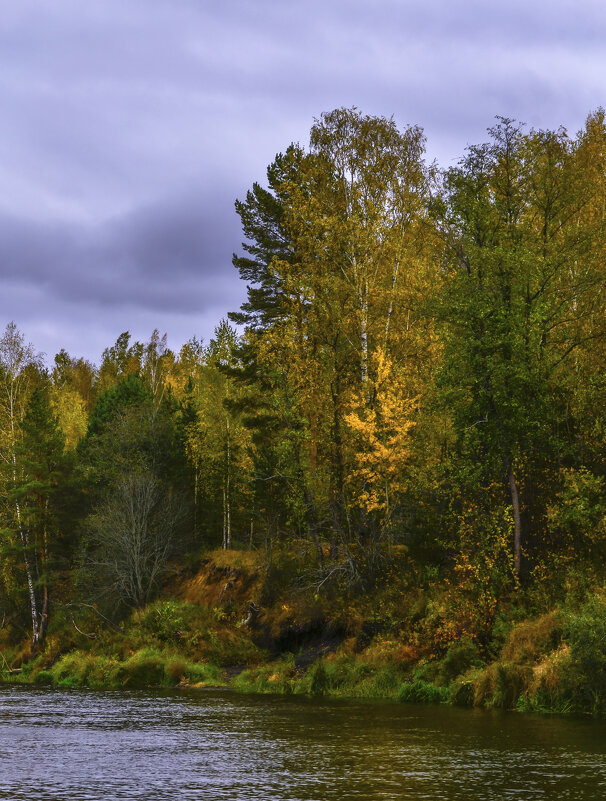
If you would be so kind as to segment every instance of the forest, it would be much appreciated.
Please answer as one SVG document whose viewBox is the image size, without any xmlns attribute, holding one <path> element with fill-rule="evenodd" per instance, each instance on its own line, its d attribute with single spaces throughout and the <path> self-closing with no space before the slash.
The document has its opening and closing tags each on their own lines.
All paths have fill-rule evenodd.
<svg viewBox="0 0 606 801">
<path fill-rule="evenodd" d="M 398 698 L 604 712 L 606 703 L 606 120 L 602 108 L 589 115 L 581 132 L 536 130 L 499 116 L 482 144 L 468 147 L 456 166 L 445 170 L 426 159 L 424 131 L 352 109 L 325 112 L 312 125 L 308 147 L 290 143 L 267 168 L 267 176 L 235 204 L 244 242 L 232 262 L 248 289 L 247 301 L 219 324 L 208 344 L 193 338 L 174 353 L 158 329 L 143 343 L 123 332 L 96 365 L 62 350 L 47 364 L 13 321 L 0 339 L 0 669 L 4 678 L 89 683 L 103 657 L 105 676 L 140 653 L 147 667 L 162 654 L 173 661 L 165 676 L 219 680 L 219 673 L 193 672 L 192 663 L 245 666 L 237 681 L 258 690 L 338 692 L 345 671 L 351 687 Z M 182 589 L 202 573 L 215 576 L 222 590 L 204 605 Z M 76 654 L 89 665 L 76 681 Z"/>
</svg>

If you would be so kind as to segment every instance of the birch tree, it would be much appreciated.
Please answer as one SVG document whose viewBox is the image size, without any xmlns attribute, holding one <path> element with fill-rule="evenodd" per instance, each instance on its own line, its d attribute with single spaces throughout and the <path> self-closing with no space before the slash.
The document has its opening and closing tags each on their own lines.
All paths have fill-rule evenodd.
<svg viewBox="0 0 606 801">
<path fill-rule="evenodd" d="M 414 398 L 429 374 L 427 355 L 433 343 L 432 325 L 421 319 L 419 299 L 431 281 L 432 263 L 427 254 L 425 209 L 431 172 L 423 163 L 424 137 L 419 127 L 399 131 L 393 120 L 364 116 L 355 109 L 338 109 L 318 119 L 311 131 L 309 153 L 291 146 L 269 171 L 271 193 L 256 187 L 239 208 L 246 233 L 255 242 L 244 246 L 253 258 L 233 260 L 243 276 L 258 283 L 236 320 L 247 324 L 245 340 L 247 350 L 254 353 L 245 381 L 272 389 L 273 405 L 266 403 L 260 419 L 270 420 L 291 448 L 290 468 L 273 471 L 287 484 L 295 477 L 297 489 L 289 495 L 298 499 L 321 561 L 320 537 L 329 537 L 331 557 L 337 557 L 357 535 L 359 494 L 353 499 L 348 477 L 356 468 L 362 438 L 347 421 L 362 396 L 370 418 L 388 396 L 375 390 L 379 383 L 385 384 L 385 366 L 389 364 L 408 398 Z"/>
<path fill-rule="evenodd" d="M 2 383 L 0 391 L 0 456 L 2 460 L 5 496 L 4 514 L 5 522 L 5 536 L 10 540 L 15 535 L 20 546 L 30 610 L 32 627 L 32 640 L 35 645 L 41 638 L 41 621 L 35 589 L 35 574 L 31 559 L 30 538 L 29 530 L 24 523 L 19 496 L 15 492 L 23 477 L 17 453 L 22 434 L 21 427 L 31 389 L 41 367 L 41 357 L 18 329 L 15 323 L 11 322 L 6 327 L 0 341 L 0 379 Z M 8 565 L 4 570 L 11 570 L 15 565 Z"/>
<path fill-rule="evenodd" d="M 251 473 L 252 465 L 249 452 L 251 444 L 249 431 L 242 424 L 241 416 L 230 405 L 237 400 L 238 388 L 228 371 L 236 365 L 234 352 L 237 340 L 235 330 L 224 320 L 215 330 L 215 334 L 205 351 L 204 365 L 200 370 L 199 388 L 196 396 L 197 412 L 195 421 L 190 425 L 187 445 L 188 455 L 200 476 L 200 490 L 205 495 L 206 529 L 212 535 L 213 528 L 220 529 L 222 548 L 231 549 L 234 523 L 242 528 L 243 518 L 249 521 L 251 516 L 242 508 L 244 499 L 250 496 Z M 221 510 L 219 519 L 216 510 Z"/>
<path fill-rule="evenodd" d="M 378 349 L 384 354 L 389 353 L 392 338 L 410 329 L 410 315 L 414 305 L 410 301 L 424 267 L 422 253 L 424 204 L 428 195 L 430 174 L 423 162 L 425 139 L 420 127 L 410 126 L 400 132 L 393 119 L 365 116 L 355 108 L 335 110 L 322 115 L 311 129 L 310 147 L 313 158 L 307 161 L 312 173 L 307 199 L 295 213 L 312 232 L 313 241 L 309 243 L 318 268 L 326 275 L 337 272 L 350 289 L 355 307 L 355 337 L 362 386 L 367 386 L 371 354 Z"/>
</svg>

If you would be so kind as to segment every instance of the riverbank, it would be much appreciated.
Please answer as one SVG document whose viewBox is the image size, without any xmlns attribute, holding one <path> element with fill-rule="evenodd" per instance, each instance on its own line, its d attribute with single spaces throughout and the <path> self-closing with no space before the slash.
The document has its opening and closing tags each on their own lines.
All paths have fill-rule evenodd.
<svg viewBox="0 0 606 801">
<path fill-rule="evenodd" d="M 439 591 L 401 585 L 397 598 L 377 590 L 361 599 L 319 598 L 317 594 L 289 589 L 282 564 L 279 576 L 262 571 L 250 555 L 218 553 L 208 558 L 197 572 L 177 577 L 166 588 L 167 596 L 115 624 L 94 609 L 65 604 L 57 609 L 45 643 L 35 654 L 28 645 L 4 647 L 0 661 L 0 677 L 5 681 L 61 687 L 121 688 L 225 686 L 241 692 L 377 699 L 549 712 L 606 715 L 606 599 L 599 590 L 532 618 L 523 618 L 521 608 L 504 610 L 489 639 L 483 641 L 464 632 L 444 639 L 445 622 L 439 616 Z"/>
<path fill-rule="evenodd" d="M 472 644 L 464 643 L 449 648 L 444 658 L 411 663 L 395 657 L 395 642 L 384 641 L 360 654 L 348 654 L 346 646 L 315 660 L 307 668 L 298 668 L 296 654 L 289 653 L 252 667 L 195 662 L 173 648 L 142 647 L 122 658 L 106 646 L 105 653 L 77 650 L 61 655 L 54 662 L 46 652 L 22 664 L 19 672 L 2 674 L 3 681 L 60 687 L 88 687 L 94 689 L 136 689 L 180 686 L 186 688 L 229 687 L 239 692 L 375 699 L 417 703 L 445 703 L 461 706 L 509 709 L 524 711 L 604 713 L 599 690 L 588 683 L 595 677 L 580 673 L 572 658 L 570 647 L 564 643 L 538 660 L 536 652 L 523 648 L 535 642 L 538 631 L 554 636 L 555 618 L 550 617 L 523 625 L 524 633 L 517 629 L 516 636 L 522 648 L 517 657 L 482 665 Z M 514 637 L 507 650 L 516 642 Z"/>
</svg>

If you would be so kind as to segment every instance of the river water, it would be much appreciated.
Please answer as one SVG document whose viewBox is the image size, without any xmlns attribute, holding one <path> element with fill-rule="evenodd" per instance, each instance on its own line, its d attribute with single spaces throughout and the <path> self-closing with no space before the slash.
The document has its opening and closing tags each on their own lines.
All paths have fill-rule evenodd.
<svg viewBox="0 0 606 801">
<path fill-rule="evenodd" d="M 242 695 L 224 691 L 117 692 L 69 691 L 0 686 L 0 799 L 36 801 L 85 801 L 136 799 L 151 801 L 212 799 L 216 801 L 344 801 L 355 798 L 370 801 L 437 799 L 476 801 L 487 799 L 595 799 L 606 799 L 606 723 L 591 720 L 538 717 L 464 709 Z"/>
</svg>

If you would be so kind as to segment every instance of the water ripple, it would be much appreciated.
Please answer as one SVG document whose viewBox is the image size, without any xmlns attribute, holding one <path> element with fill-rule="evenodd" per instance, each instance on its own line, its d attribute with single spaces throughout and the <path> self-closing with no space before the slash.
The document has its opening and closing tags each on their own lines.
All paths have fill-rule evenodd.
<svg viewBox="0 0 606 801">
<path fill-rule="evenodd" d="M 120 801 L 127 799 L 253 801 L 375 801 L 388 799 L 470 801 L 606 798 L 606 725 L 595 721 L 542 718 L 446 708 L 315 701 L 295 698 L 241 696 L 225 692 L 107 693 L 0 687 L 0 799 L 54 801 Z"/>
</svg>

